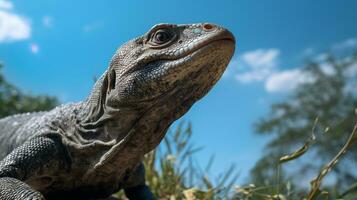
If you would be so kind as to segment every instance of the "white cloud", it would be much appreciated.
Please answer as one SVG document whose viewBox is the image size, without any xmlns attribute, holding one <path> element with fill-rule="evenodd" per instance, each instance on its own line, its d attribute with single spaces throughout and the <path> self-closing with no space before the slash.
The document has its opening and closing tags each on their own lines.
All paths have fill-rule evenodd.
<svg viewBox="0 0 357 200">
<path fill-rule="evenodd" d="M 323 70 L 321 71 L 327 75 L 334 75 L 336 73 L 335 69 L 331 63 L 325 62 L 321 62 L 319 65 L 321 70 Z"/>
<path fill-rule="evenodd" d="M 274 73 L 268 77 L 265 83 L 265 87 L 268 92 L 287 92 L 293 90 L 299 85 L 305 83 L 312 82 L 315 80 L 311 76 L 305 73 L 298 69 L 293 69 L 289 70 L 286 70 Z"/>
<path fill-rule="evenodd" d="M 273 67 L 276 65 L 277 57 L 279 56 L 280 52 L 278 49 L 259 49 L 254 51 L 248 52 L 242 55 L 242 61 L 246 63 L 253 68 L 272 67 Z"/>
<path fill-rule="evenodd" d="M 355 48 L 357 47 L 357 38 L 350 38 L 342 42 L 338 43 L 334 45 L 333 44 L 333 49 L 338 50 L 342 50 L 346 49 Z"/>
<path fill-rule="evenodd" d="M 29 22 L 24 17 L 20 16 L 12 11 L 13 7 L 13 5 L 10 1 L 0 0 L 0 43 L 3 42 L 10 42 L 14 41 L 23 40 L 29 38 L 31 34 L 31 28 Z"/>
<path fill-rule="evenodd" d="M 236 72 L 235 77 L 238 81 L 242 83 L 263 82 L 265 88 L 267 92 L 275 93 L 276 92 L 288 92 L 295 89 L 300 84 L 309 82 L 314 81 L 312 77 L 306 74 L 299 69 L 296 68 L 288 70 L 279 70 L 279 62 L 280 50 L 272 48 L 270 49 L 257 49 L 257 50 L 244 53 L 237 59 L 233 61 L 235 63 L 240 66 L 240 70 Z M 306 49 L 307 53 L 312 53 L 313 49 Z M 327 67 L 326 65 L 326 70 L 328 70 Z"/>
<path fill-rule="evenodd" d="M 261 81 L 265 80 L 268 76 L 274 72 L 278 64 L 278 58 L 281 52 L 277 49 L 258 49 L 258 50 L 247 52 L 242 55 L 239 59 L 239 63 L 243 66 L 243 72 L 236 74 L 235 78 L 239 81 L 243 83 L 248 83 L 256 81 Z"/>
<path fill-rule="evenodd" d="M 231 62 L 238 66 L 229 67 L 230 72 L 226 74 L 233 74 L 236 80 L 242 83 L 248 84 L 246 83 L 260 82 L 264 84 L 266 91 L 271 93 L 282 92 L 289 92 L 295 89 L 300 85 L 306 83 L 313 83 L 315 79 L 312 74 L 304 71 L 300 68 L 294 68 L 287 70 L 282 70 L 279 65 L 279 59 L 280 53 L 279 49 L 270 48 L 272 49 L 259 49 L 243 53 L 243 54 Z M 329 75 L 334 75 L 336 72 L 335 68 L 332 64 L 328 62 L 328 54 L 324 53 L 318 54 L 314 48 L 306 48 L 302 53 L 303 56 L 310 56 L 312 60 L 316 62 L 324 74 Z M 346 72 L 345 76 L 350 79 L 346 86 L 346 91 L 354 91 L 357 86 L 357 64 L 353 64 Z M 336 44 L 331 47 L 335 50 L 342 51 L 357 48 L 357 37 L 353 38 L 350 38 L 342 42 Z"/>
<path fill-rule="evenodd" d="M 0 0 L 0 9 L 12 9 L 13 8 L 13 4 L 9 1 L 5 0 Z"/>
<path fill-rule="evenodd" d="M 34 43 L 33 43 L 31 44 L 30 45 L 30 50 L 33 54 L 37 54 L 39 51 L 40 50 L 38 44 Z"/>
<path fill-rule="evenodd" d="M 9 42 L 13 41 L 26 39 L 30 37 L 31 33 L 31 28 L 27 20 L 15 14 L 5 11 L 1 11 L 0 9 L 0 42 Z"/>
<path fill-rule="evenodd" d="M 247 72 L 239 74 L 238 74 L 234 77 L 239 81 L 243 83 L 251 83 L 257 81 L 262 81 L 266 79 L 266 77 L 267 77 L 272 73 L 271 69 L 267 68 L 264 68 L 260 70 L 254 70 Z"/>
<path fill-rule="evenodd" d="M 53 25 L 53 18 L 49 16 L 45 16 L 42 18 L 42 22 L 43 26 L 44 26 L 48 28 L 52 27 Z"/>
</svg>

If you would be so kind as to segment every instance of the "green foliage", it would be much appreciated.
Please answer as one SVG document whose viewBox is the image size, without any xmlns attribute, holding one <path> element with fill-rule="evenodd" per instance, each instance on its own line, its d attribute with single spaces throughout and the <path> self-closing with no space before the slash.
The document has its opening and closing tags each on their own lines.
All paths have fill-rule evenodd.
<svg viewBox="0 0 357 200">
<path fill-rule="evenodd" d="M 341 194 L 340 199 L 349 200 L 353 200 L 357 199 L 357 183 L 356 183 L 352 185 L 347 189 L 349 190 L 347 190 Z"/>
<path fill-rule="evenodd" d="M 287 152 L 292 152 L 296 149 L 300 149 L 287 158 L 296 159 L 306 152 L 312 143 L 306 143 L 306 139 L 311 138 L 311 130 L 314 126 L 314 133 L 319 139 L 313 142 L 313 148 L 309 151 L 307 162 L 300 158 L 299 164 L 289 165 L 289 169 L 283 168 L 280 172 L 280 176 L 282 180 L 291 182 L 295 194 L 301 193 L 302 188 L 296 187 L 296 185 L 301 184 L 301 180 L 305 175 L 316 173 L 321 167 L 325 163 L 332 159 L 341 148 L 348 137 L 357 119 L 354 112 L 357 107 L 357 98 L 354 87 L 357 79 L 353 75 L 352 71 L 356 69 L 357 61 L 357 56 L 349 56 L 339 59 L 330 55 L 322 62 L 312 62 L 308 63 L 304 70 L 304 75 L 312 80 L 299 86 L 284 102 L 273 104 L 270 113 L 256 124 L 256 131 L 260 134 L 268 134 L 274 137 L 266 147 L 265 154 L 256 164 L 251 173 L 251 181 L 261 187 L 268 185 L 273 185 L 282 181 L 277 179 L 276 172 L 280 157 Z M 329 193 L 330 196 L 336 196 L 334 189 L 340 190 L 357 181 L 357 173 L 350 168 L 357 165 L 356 155 L 357 145 L 353 145 L 349 148 L 351 153 L 346 154 L 340 164 L 331 169 L 337 184 L 330 186 Z M 328 67 L 330 73 L 325 72 Z M 314 121 L 318 117 L 318 124 Z"/>
<path fill-rule="evenodd" d="M 18 113 L 23 113 L 27 112 L 40 111 L 47 110 L 52 108 L 58 104 L 58 100 L 54 97 L 46 96 L 37 96 L 26 94 L 22 92 L 15 86 L 7 81 L 1 73 L 0 76 L 0 117 L 3 117 Z M 3 67 L 0 63 L 0 69 Z"/>
</svg>

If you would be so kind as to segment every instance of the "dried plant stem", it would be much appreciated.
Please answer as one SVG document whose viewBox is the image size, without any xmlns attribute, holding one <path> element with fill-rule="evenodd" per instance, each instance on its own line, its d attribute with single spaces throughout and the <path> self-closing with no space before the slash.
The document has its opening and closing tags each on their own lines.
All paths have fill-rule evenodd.
<svg viewBox="0 0 357 200">
<path fill-rule="evenodd" d="M 353 130 L 344 146 L 342 148 L 338 153 L 328 164 L 324 166 L 316 178 L 311 181 L 311 189 L 306 200 L 314 200 L 321 194 L 320 187 L 321 184 L 323 179 L 332 168 L 337 164 L 340 159 L 347 151 L 349 147 L 353 144 L 354 140 L 357 136 L 357 122 Z"/>
</svg>

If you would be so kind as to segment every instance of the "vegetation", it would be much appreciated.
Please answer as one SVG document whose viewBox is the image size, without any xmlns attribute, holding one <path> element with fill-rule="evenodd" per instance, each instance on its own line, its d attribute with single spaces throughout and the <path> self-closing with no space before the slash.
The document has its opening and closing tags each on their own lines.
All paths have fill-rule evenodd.
<svg viewBox="0 0 357 200">
<path fill-rule="evenodd" d="M 211 180 L 201 171 L 199 165 L 192 166 L 192 153 L 186 154 L 180 144 L 188 145 L 190 137 L 176 137 L 182 135 L 181 125 L 174 133 L 170 133 L 157 152 L 153 152 L 146 157 L 148 183 L 160 199 L 242 199 L 263 200 L 304 199 L 310 200 L 325 199 L 341 199 L 350 200 L 356 198 L 356 174 L 354 170 L 357 161 L 355 152 L 357 148 L 354 142 L 357 138 L 355 127 L 357 116 L 355 112 L 357 105 L 357 98 L 354 92 L 355 77 L 351 71 L 356 69 L 357 57 L 353 56 L 347 58 L 339 59 L 329 55 L 325 60 L 318 62 L 310 62 L 304 69 L 304 75 L 310 77 L 311 80 L 299 86 L 284 102 L 272 105 L 271 111 L 267 117 L 260 120 L 256 125 L 256 129 L 259 134 L 270 134 L 275 136 L 266 148 L 266 153 L 251 171 L 251 184 L 242 187 L 234 186 L 234 182 L 213 185 Z M 323 180 L 329 172 L 329 179 L 334 181 L 328 185 L 323 185 Z M 188 136 L 192 135 L 189 127 L 185 132 Z M 232 169 L 223 180 L 232 175 Z M 312 180 L 310 192 L 308 190 L 310 184 L 308 180 Z M 179 149 L 172 151 L 172 146 Z M 193 178 L 197 179 L 194 181 L 186 181 Z M 184 164 L 187 159 L 189 164 Z M 237 176 L 231 179 L 236 180 Z M 187 152 L 191 152 L 189 147 Z M 164 153 L 159 153 L 164 149 Z M 292 154 L 284 155 L 288 152 Z M 224 191 L 223 195 L 219 191 Z"/>
<path fill-rule="evenodd" d="M 208 176 L 213 160 L 212 156 L 207 166 L 203 169 L 195 160 L 195 153 L 201 149 L 193 144 L 191 140 L 192 133 L 191 124 L 180 123 L 174 131 L 169 131 L 162 144 L 154 151 L 148 154 L 145 158 L 144 163 L 146 167 L 146 175 L 147 183 L 151 188 L 158 199 L 168 199 L 172 200 L 179 199 L 202 200 L 219 199 L 228 199 L 233 196 L 232 189 L 237 180 L 238 175 L 233 164 L 230 168 L 214 181 Z M 123 193 L 119 193 L 118 197 L 123 198 Z"/>
<path fill-rule="evenodd" d="M 28 112 L 48 110 L 52 108 L 58 104 L 58 100 L 54 97 L 39 95 L 31 95 L 24 93 L 15 86 L 6 80 L 2 73 L 0 73 L 0 117 L 4 117 L 10 115 L 18 113 L 24 113 Z M 0 71 L 3 66 L 0 62 Z"/>
<path fill-rule="evenodd" d="M 265 187 L 271 185 L 288 182 L 290 189 L 295 188 L 293 192 L 297 199 L 303 195 L 307 188 L 307 183 L 300 181 L 312 179 L 313 174 L 316 174 L 324 163 L 328 163 L 340 150 L 349 136 L 355 125 L 357 118 L 355 111 L 357 107 L 356 84 L 356 75 L 353 70 L 357 70 L 357 55 L 344 57 L 339 59 L 330 55 L 320 62 L 309 62 L 304 70 L 304 75 L 312 80 L 301 85 L 283 102 L 272 105 L 270 113 L 256 124 L 256 130 L 258 134 L 269 134 L 273 138 L 266 147 L 266 152 L 251 171 L 251 182 L 253 182 L 259 187 Z M 340 162 L 340 163 L 332 168 L 329 176 L 330 184 L 324 186 L 331 199 L 336 199 L 340 192 L 343 191 L 350 185 L 357 182 L 357 173 L 354 169 L 357 165 L 356 155 L 357 145 L 352 143 L 349 147 L 349 151 Z M 299 160 L 285 166 L 278 168 L 280 157 L 287 152 L 292 152 L 296 149 L 300 149 L 295 154 L 296 158 L 303 154 L 309 149 L 309 153 Z M 283 183 L 279 189 L 278 190 L 288 192 Z M 277 177 L 277 169 L 279 172 L 279 180 Z M 265 192 L 272 192 L 267 189 Z"/>
</svg>

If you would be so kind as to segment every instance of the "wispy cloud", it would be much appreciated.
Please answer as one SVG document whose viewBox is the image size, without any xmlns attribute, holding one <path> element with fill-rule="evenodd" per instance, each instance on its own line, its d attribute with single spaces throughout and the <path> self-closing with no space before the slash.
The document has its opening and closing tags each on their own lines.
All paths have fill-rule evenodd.
<svg viewBox="0 0 357 200">
<path fill-rule="evenodd" d="M 280 50 L 276 49 L 260 49 L 253 51 L 244 53 L 242 56 L 242 60 L 246 63 L 253 68 L 269 67 L 273 67 L 276 66 L 277 58 L 279 56 L 280 52 Z"/>
<path fill-rule="evenodd" d="M 91 32 L 100 28 L 104 25 L 103 24 L 101 21 L 97 21 L 93 22 L 84 26 L 83 29 L 84 32 Z"/>
<path fill-rule="evenodd" d="M 237 59 L 239 59 L 239 64 L 242 65 L 242 72 L 236 74 L 235 77 L 237 80 L 243 83 L 248 83 L 256 81 L 262 81 L 266 79 L 269 75 L 273 73 L 278 64 L 278 58 L 281 52 L 277 49 L 258 49 L 256 50 L 247 52 Z"/>
<path fill-rule="evenodd" d="M 299 69 L 293 69 L 289 70 L 286 70 L 277 72 L 270 75 L 267 79 L 265 83 L 265 89 L 269 92 L 287 92 L 291 91 L 295 89 L 301 84 L 310 82 L 314 82 L 314 78 L 305 73 Z"/>
<path fill-rule="evenodd" d="M 31 36 L 31 28 L 30 24 L 27 19 L 17 14 L 13 11 L 14 6 L 11 2 L 4 0 L 0 0 L 0 43 L 3 42 L 10 42 L 27 39 Z"/>
<path fill-rule="evenodd" d="M 12 9 L 13 8 L 13 4 L 9 1 L 5 0 L 0 0 L 0 9 Z"/>
<path fill-rule="evenodd" d="M 333 44 L 333 49 L 336 50 L 343 50 L 353 48 L 357 48 L 357 38 L 350 38 L 346 40 L 341 42 L 334 45 Z"/>
<path fill-rule="evenodd" d="M 42 18 L 42 22 L 43 26 L 48 27 L 46 28 L 51 28 L 53 25 L 53 18 L 49 16 L 45 16 Z"/>
<path fill-rule="evenodd" d="M 307 47 L 309 48 L 304 49 L 301 54 L 301 57 L 306 58 L 304 57 L 309 57 L 315 54 L 316 52 L 317 51 L 313 48 L 311 47 Z"/>
<path fill-rule="evenodd" d="M 270 93 L 285 92 L 289 92 L 295 89 L 300 85 L 306 83 L 312 83 L 316 80 L 312 75 L 307 73 L 301 67 L 282 70 L 280 64 L 280 50 L 272 48 L 273 49 L 259 49 L 252 51 L 246 52 L 232 62 L 236 66 L 230 66 L 230 68 L 235 68 L 235 71 L 231 70 L 234 74 L 235 79 L 240 82 L 245 84 L 250 83 L 259 82 L 263 83 L 265 90 Z M 303 52 L 303 54 L 312 56 L 311 59 L 319 64 L 320 69 L 327 75 L 332 75 L 336 73 L 334 66 L 328 62 L 328 53 L 322 53 L 318 54 L 313 48 L 306 48 Z M 335 50 L 349 50 L 353 48 L 357 48 L 357 38 L 351 38 L 336 44 L 331 47 Z M 357 77 L 357 63 L 348 68 L 346 77 Z M 346 88 L 355 88 L 357 85 L 357 78 L 355 81 L 351 81 L 348 83 Z"/>
<path fill-rule="evenodd" d="M 235 79 L 240 82 L 245 84 L 250 83 L 258 82 L 262 82 L 266 91 L 271 93 L 282 92 L 288 92 L 293 90 L 300 84 L 308 82 L 314 79 L 305 74 L 299 69 L 297 68 L 285 70 L 281 70 L 279 64 L 280 56 L 281 54 L 279 49 L 272 48 L 270 49 L 259 49 L 251 51 L 244 53 L 234 61 L 239 67 L 235 74 Z M 313 50 L 308 48 L 305 52 L 311 54 Z"/>
<path fill-rule="evenodd" d="M 30 50 L 33 54 L 37 54 L 38 53 L 40 49 L 38 45 L 39 44 L 33 43 L 31 43 L 30 46 Z"/>
</svg>

